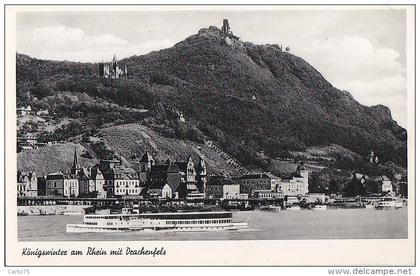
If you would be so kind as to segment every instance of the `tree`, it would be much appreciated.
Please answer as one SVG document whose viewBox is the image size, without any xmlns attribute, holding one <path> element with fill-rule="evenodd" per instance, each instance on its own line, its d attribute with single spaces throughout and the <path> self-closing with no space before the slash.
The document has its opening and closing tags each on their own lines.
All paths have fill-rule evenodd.
<svg viewBox="0 0 420 276">
<path fill-rule="evenodd" d="M 344 195 L 347 196 L 352 197 L 361 195 L 365 195 L 367 194 L 365 186 L 356 178 L 353 178 L 353 179 L 349 181 L 344 189 Z"/>
</svg>

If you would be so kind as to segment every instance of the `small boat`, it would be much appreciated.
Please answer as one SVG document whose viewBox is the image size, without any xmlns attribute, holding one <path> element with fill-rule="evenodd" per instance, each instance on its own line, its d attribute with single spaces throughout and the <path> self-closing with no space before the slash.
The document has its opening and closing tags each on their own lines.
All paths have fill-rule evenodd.
<svg viewBox="0 0 420 276">
<path fill-rule="evenodd" d="M 375 208 L 375 204 L 369 203 L 370 204 L 366 204 L 365 207 L 367 209 L 374 209 Z"/>
<path fill-rule="evenodd" d="M 201 232 L 214 231 L 237 230 L 249 227 L 247 222 L 233 222 L 232 219 L 233 214 L 230 212 L 187 212 L 185 213 L 159 213 L 137 214 L 121 214 L 99 215 L 85 215 L 81 224 L 67 224 L 66 228 L 66 232 L 74 233 L 83 232 L 119 232 L 140 231 L 153 232 L 157 231 L 166 232 Z"/>
<path fill-rule="evenodd" d="M 311 208 L 313 210 L 327 210 L 327 206 L 325 205 L 316 205 Z"/>
<path fill-rule="evenodd" d="M 286 207 L 286 210 L 289 211 L 296 211 L 301 210 L 301 207 L 297 205 L 293 205 L 295 206 Z"/>
</svg>

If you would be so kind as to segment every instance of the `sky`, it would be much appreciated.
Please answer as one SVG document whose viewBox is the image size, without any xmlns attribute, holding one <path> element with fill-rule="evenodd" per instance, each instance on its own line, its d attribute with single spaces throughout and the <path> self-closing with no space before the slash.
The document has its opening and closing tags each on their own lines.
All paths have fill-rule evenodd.
<svg viewBox="0 0 420 276">
<path fill-rule="evenodd" d="M 203 28 L 213 25 L 221 27 L 223 18 L 229 19 L 232 31 L 244 41 L 248 41 L 258 44 L 274 43 L 290 47 L 290 52 L 304 59 L 314 67 L 333 85 L 339 89 L 348 91 L 361 103 L 368 106 L 382 104 L 390 108 L 394 119 L 403 127 L 407 127 L 406 35 L 406 11 L 391 8 L 387 9 L 322 10 L 318 8 L 301 10 L 210 10 L 174 11 L 135 11 L 19 12 L 16 19 L 17 52 L 41 59 L 62 60 L 86 62 L 110 61 L 115 53 L 119 59 L 135 55 L 140 55 L 172 46 Z"/>
</svg>

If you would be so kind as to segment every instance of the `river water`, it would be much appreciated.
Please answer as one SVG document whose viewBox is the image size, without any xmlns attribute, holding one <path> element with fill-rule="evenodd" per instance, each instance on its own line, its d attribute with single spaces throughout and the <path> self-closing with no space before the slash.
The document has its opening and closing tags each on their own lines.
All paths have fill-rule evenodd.
<svg viewBox="0 0 420 276">
<path fill-rule="evenodd" d="M 237 231 L 205 232 L 187 232 L 143 233 L 139 232 L 117 233 L 65 233 L 67 223 L 82 223 L 83 217 L 79 215 L 73 216 L 18 216 L 18 235 L 19 241 L 101 241 L 109 240 L 113 241 L 126 240 L 134 241 L 141 240 L 291 240 L 314 239 L 405 239 L 408 235 L 407 207 L 399 209 L 386 210 L 364 209 L 334 209 L 322 211 L 309 210 L 272 212 L 262 211 L 252 211 L 234 212 L 233 219 L 237 222 L 248 222 L 249 229 Z"/>
</svg>

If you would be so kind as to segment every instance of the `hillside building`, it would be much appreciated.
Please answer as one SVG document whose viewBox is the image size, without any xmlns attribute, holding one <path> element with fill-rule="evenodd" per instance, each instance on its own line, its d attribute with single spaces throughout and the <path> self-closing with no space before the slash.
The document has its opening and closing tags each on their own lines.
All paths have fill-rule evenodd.
<svg viewBox="0 0 420 276">
<path fill-rule="evenodd" d="M 128 75 L 127 66 L 125 65 L 122 67 L 119 66 L 118 61 L 116 58 L 115 53 L 112 60 L 110 63 L 105 63 L 103 62 L 99 63 L 99 76 L 106 78 L 119 79 L 124 79 L 128 78 Z"/>
<path fill-rule="evenodd" d="M 31 114 L 32 110 L 32 109 L 30 105 L 26 106 L 28 107 L 17 107 L 16 109 L 17 115 L 18 115 L 22 116 Z"/>
<path fill-rule="evenodd" d="M 372 164 L 377 165 L 379 162 L 379 157 L 376 155 L 375 155 L 374 151 L 371 151 L 368 160 L 369 158 L 369 163 Z"/>
<path fill-rule="evenodd" d="M 48 109 L 42 110 L 42 109 L 38 111 L 37 110 L 36 115 L 40 116 L 44 116 L 49 115 L 49 111 Z"/>
</svg>

